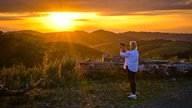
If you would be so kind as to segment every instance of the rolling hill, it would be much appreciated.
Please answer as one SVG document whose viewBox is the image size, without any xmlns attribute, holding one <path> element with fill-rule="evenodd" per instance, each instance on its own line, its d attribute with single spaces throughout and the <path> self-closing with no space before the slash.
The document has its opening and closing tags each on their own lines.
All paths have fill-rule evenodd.
<svg viewBox="0 0 192 108">
<path fill-rule="evenodd" d="M 77 43 L 57 42 L 48 42 L 39 38 L 35 36 L 34 37 L 29 35 L 24 34 L 20 35 L 16 35 L 12 33 L 10 34 L 5 34 L 2 36 L 0 36 L 0 67 L 5 66 L 10 66 L 14 64 L 23 64 L 30 67 L 35 65 L 40 64 L 43 62 L 43 56 L 44 58 L 45 54 L 48 54 L 50 58 L 60 58 L 65 55 L 68 54 L 73 55 L 71 56 L 76 57 L 85 58 L 96 59 L 102 56 L 99 56 L 103 53 L 99 51 Z"/>
<path fill-rule="evenodd" d="M 181 41 L 192 42 L 192 34 L 172 33 L 168 33 L 150 32 L 135 32 L 131 31 L 122 33 L 115 33 L 108 31 L 102 30 L 98 30 L 90 33 L 82 31 L 66 32 L 61 32 L 43 33 L 40 35 L 38 36 L 41 36 L 51 41 L 73 41 L 85 44 L 95 44 L 107 42 L 113 41 L 111 42 L 126 42 L 130 40 L 149 40 L 160 39 L 176 41 Z M 90 41 L 92 42 L 89 42 Z"/>
<path fill-rule="evenodd" d="M 3 66 L 3 65 L 8 66 L 13 64 L 17 64 L 22 63 L 30 66 L 43 61 L 43 57 L 48 51 L 51 57 L 62 57 L 66 53 L 71 53 L 72 55 L 76 55 L 85 59 L 88 58 L 100 59 L 102 54 L 105 53 L 115 55 L 119 55 L 119 43 L 122 42 L 127 43 L 131 40 L 136 40 L 138 44 L 138 49 L 140 53 L 140 58 L 160 58 L 167 59 L 171 57 L 177 56 L 179 58 L 183 59 L 187 59 L 192 58 L 192 34 L 179 34 L 148 32 L 135 32 L 115 33 L 108 31 L 102 30 L 98 30 L 90 33 L 82 31 L 66 32 L 62 32 L 42 33 L 34 31 L 28 30 L 21 30 L 23 31 L 3 32 L 0 33 L 0 65 Z"/>
<path fill-rule="evenodd" d="M 69 32 L 49 33 L 43 34 L 40 36 L 50 41 L 59 41 L 74 42 L 79 43 L 84 45 L 98 50 L 105 53 L 114 54 L 118 54 L 119 48 L 119 43 L 122 42 L 126 43 L 132 40 L 136 40 L 138 42 L 141 52 L 150 50 L 151 47 L 157 48 L 166 42 L 170 42 L 170 45 L 172 40 L 174 45 L 174 41 L 180 41 L 180 43 L 184 42 L 183 43 L 181 46 L 186 47 L 184 44 L 188 44 L 188 46 L 187 47 L 190 47 L 192 42 L 192 34 L 167 33 L 151 32 L 135 32 L 131 31 L 122 33 L 115 33 L 108 31 L 103 30 L 99 30 L 89 33 L 82 31 Z M 182 52 L 182 48 L 180 47 L 176 49 L 178 49 Z M 189 48 L 187 52 L 191 52 L 191 49 Z M 163 46 L 161 47 L 166 47 L 164 46 Z M 177 55 L 175 54 L 174 54 L 172 55 Z M 155 41 L 152 40 L 157 40 Z M 168 41 L 165 40 L 170 40 Z M 145 43 L 144 41 L 145 39 Z"/>
</svg>

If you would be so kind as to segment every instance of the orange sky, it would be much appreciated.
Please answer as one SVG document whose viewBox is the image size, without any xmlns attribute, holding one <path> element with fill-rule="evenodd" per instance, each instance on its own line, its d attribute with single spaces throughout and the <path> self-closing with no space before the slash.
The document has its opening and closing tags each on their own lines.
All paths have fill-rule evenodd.
<svg viewBox="0 0 192 108">
<path fill-rule="evenodd" d="M 65 0 L 61 1 L 45 0 L 31 2 L 24 0 L 8 0 L 4 1 L 0 1 L 0 31 L 25 30 L 34 30 L 42 32 L 68 31 L 82 30 L 87 31 L 93 31 L 98 29 L 102 29 L 111 31 L 115 32 L 136 31 L 166 32 L 183 33 L 192 33 L 192 0 L 163 0 L 159 1 L 149 0 L 138 0 L 137 2 L 134 0 L 118 0 L 97 0 L 93 1 L 87 0 L 78 0 L 70 1 Z"/>
</svg>

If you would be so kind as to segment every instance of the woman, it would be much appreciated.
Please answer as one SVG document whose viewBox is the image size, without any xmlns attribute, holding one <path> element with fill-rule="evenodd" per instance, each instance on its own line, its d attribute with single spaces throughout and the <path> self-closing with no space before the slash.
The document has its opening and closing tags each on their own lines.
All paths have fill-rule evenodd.
<svg viewBox="0 0 192 108">
<path fill-rule="evenodd" d="M 139 54 L 137 50 L 137 45 L 136 41 L 131 41 L 129 42 L 130 48 L 131 49 L 127 51 L 125 45 L 121 45 L 120 50 L 120 56 L 125 57 L 124 68 L 127 70 L 129 83 L 130 84 L 131 92 L 132 92 L 128 97 L 133 99 L 137 99 L 136 90 L 136 85 L 135 80 L 136 74 L 138 70 L 138 66 L 139 62 L 138 63 Z"/>
</svg>

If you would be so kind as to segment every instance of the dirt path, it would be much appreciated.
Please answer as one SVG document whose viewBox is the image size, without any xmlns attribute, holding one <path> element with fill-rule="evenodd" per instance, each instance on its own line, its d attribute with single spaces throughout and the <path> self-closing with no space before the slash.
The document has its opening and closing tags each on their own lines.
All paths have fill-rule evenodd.
<svg viewBox="0 0 192 108">
<path fill-rule="evenodd" d="M 145 103 L 144 107 L 149 108 L 192 108 L 192 82 L 190 82 L 190 83 L 183 86 L 179 88 L 175 89 L 173 89 L 173 90 L 163 94 L 159 97 L 157 97 L 157 98 L 150 101 L 151 102 L 146 102 L 146 105 Z"/>
</svg>

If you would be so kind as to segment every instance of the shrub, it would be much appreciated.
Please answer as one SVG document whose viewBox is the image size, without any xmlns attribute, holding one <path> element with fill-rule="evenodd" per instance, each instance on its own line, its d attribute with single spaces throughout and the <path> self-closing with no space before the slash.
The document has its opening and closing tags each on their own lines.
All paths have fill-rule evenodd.
<svg viewBox="0 0 192 108">
<path fill-rule="evenodd" d="M 4 67 L 0 70 L 0 84 L 4 84 L 4 86 L 10 89 L 18 89 L 25 88 L 27 84 L 28 85 L 30 86 L 31 85 L 41 78 L 45 79 L 41 82 L 42 87 L 51 88 L 59 86 L 73 84 L 75 80 L 76 82 L 77 80 L 78 74 L 75 70 L 74 68 L 76 64 L 76 61 L 69 55 L 67 55 L 60 59 L 55 58 L 54 60 L 50 61 L 49 62 L 48 56 L 44 57 L 44 61 L 43 61 L 42 65 L 31 67 L 33 68 L 26 67 L 22 64 L 18 65 L 13 65 L 13 66 L 8 68 Z"/>
<path fill-rule="evenodd" d="M 26 87 L 27 84 L 30 85 L 36 81 L 36 80 L 40 79 L 41 75 L 41 70 L 37 67 L 30 68 L 26 68 L 25 66 L 21 64 L 22 65 L 13 65 L 13 66 L 9 68 L 3 67 L 0 71 L 0 83 L 9 88 L 14 89 L 20 89 Z"/>
</svg>

